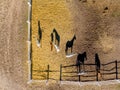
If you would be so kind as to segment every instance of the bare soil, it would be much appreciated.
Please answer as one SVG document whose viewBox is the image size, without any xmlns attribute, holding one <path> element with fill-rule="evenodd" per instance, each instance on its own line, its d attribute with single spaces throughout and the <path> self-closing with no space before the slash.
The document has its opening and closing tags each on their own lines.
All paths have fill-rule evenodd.
<svg viewBox="0 0 120 90">
<path fill-rule="evenodd" d="M 0 59 L 1 57 L 0 66 L 0 90 L 24 90 L 25 84 L 27 81 L 27 74 L 25 71 L 28 69 L 26 68 L 27 62 L 27 42 L 26 44 L 27 36 L 27 22 L 26 24 L 27 16 L 27 0 L 19 0 L 21 1 L 15 0 L 0 0 L 0 20 L 0 29 L 1 27 L 0 34 L 0 42 L 1 40 L 0 47 Z"/>
</svg>

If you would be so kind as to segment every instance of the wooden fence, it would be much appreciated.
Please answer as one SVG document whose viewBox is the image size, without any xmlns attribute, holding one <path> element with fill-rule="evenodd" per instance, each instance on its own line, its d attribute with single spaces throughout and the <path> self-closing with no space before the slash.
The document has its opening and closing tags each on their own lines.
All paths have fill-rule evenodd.
<svg viewBox="0 0 120 90">
<path fill-rule="evenodd" d="M 51 70 L 50 65 L 47 65 L 47 66 L 46 70 L 33 70 L 33 72 L 38 72 L 39 74 L 41 73 L 45 73 L 44 79 L 41 80 L 49 80 L 49 79 L 53 80 L 57 80 L 57 79 L 50 77 L 50 73 L 60 73 L 60 71 L 58 70 Z M 37 76 L 36 73 L 35 75 Z M 38 75 L 40 76 L 42 75 Z M 35 78 L 34 77 L 34 79 L 35 79 Z"/>
<path fill-rule="evenodd" d="M 32 19 L 32 0 L 28 0 L 29 7 L 28 18 L 28 42 L 29 40 L 28 47 L 29 45 L 28 50 L 29 50 L 28 53 L 29 69 L 29 76 L 30 74 L 29 79 L 32 80 L 33 80 L 33 71 L 36 72 L 42 72 L 46 73 L 46 78 L 44 79 L 48 80 L 51 79 L 55 80 L 55 79 L 50 77 L 50 72 L 55 72 L 59 73 L 59 80 L 61 81 L 66 80 L 68 80 L 63 78 L 67 77 L 74 78 L 74 77 L 78 77 L 78 80 L 76 81 L 91 81 L 93 80 L 82 80 L 81 77 L 94 77 L 95 79 L 93 81 L 97 80 L 95 81 L 98 81 L 99 80 L 98 73 L 97 69 L 96 69 L 96 65 L 94 64 L 85 64 L 85 66 L 93 66 L 91 67 L 95 68 L 94 70 L 87 70 L 84 72 L 89 73 L 96 73 L 93 75 L 89 75 L 89 74 L 85 76 L 77 75 L 78 72 L 76 71 L 71 71 L 65 72 L 62 70 L 68 68 L 72 67 L 76 67 L 76 65 L 72 65 L 66 66 L 60 65 L 60 70 L 58 71 L 54 70 L 50 70 L 50 65 L 47 66 L 47 69 L 42 71 L 43 70 L 33 70 L 32 59 L 32 42 L 31 44 L 32 38 L 31 39 L 32 33 L 32 31 L 31 33 L 32 29 L 31 21 Z M 115 61 L 104 64 L 101 64 L 102 67 L 101 72 L 101 73 L 103 77 L 107 75 L 111 75 L 115 77 L 111 78 L 106 78 L 108 79 L 104 78 L 104 80 L 107 80 L 118 79 L 120 78 L 119 74 L 120 76 L 120 70 L 119 72 L 120 68 L 120 65 L 117 64 L 120 64 L 120 61 L 115 60 Z M 75 73 L 73 74 L 77 74 L 72 76 L 64 75 L 65 73 L 70 74 L 68 75 Z M 112 68 L 108 66 L 112 64 L 113 64 L 113 67 Z M 79 73 L 80 71 L 80 65 L 79 67 Z M 76 80 L 73 80 L 71 81 L 75 81 Z M 105 68 L 106 66 L 107 68 L 107 69 Z"/>
<path fill-rule="evenodd" d="M 60 70 L 56 71 L 54 70 L 50 70 L 50 65 L 47 66 L 47 69 L 42 71 L 38 70 L 34 70 L 34 72 L 42 72 L 46 73 L 46 77 L 45 80 L 50 80 L 48 79 L 57 80 L 55 79 L 50 77 L 50 72 L 55 72 L 59 73 L 59 80 L 62 81 L 79 81 L 83 82 L 90 81 L 99 81 L 99 77 L 98 72 L 96 68 L 96 64 L 85 64 L 85 68 L 87 66 L 88 68 L 88 66 L 92 68 L 94 70 L 89 69 L 91 70 L 85 70 L 85 73 L 87 74 L 83 75 L 78 75 L 78 72 L 76 71 L 74 71 L 71 69 L 68 68 L 73 68 L 77 66 L 75 65 L 63 66 L 61 63 L 60 67 Z M 104 80 L 108 80 L 119 79 L 120 77 L 119 78 L 120 70 L 119 72 L 120 68 L 119 66 L 118 68 L 118 64 L 120 64 L 120 61 L 115 60 L 115 61 L 110 62 L 105 64 L 101 64 L 101 71 L 100 69 L 102 77 L 104 77 L 103 81 Z M 80 65 L 78 70 L 79 70 L 80 73 Z M 112 65 L 112 67 L 109 67 L 109 65 Z M 108 76 L 112 75 L 112 78 Z M 88 78 L 92 78 L 93 79 L 88 79 Z M 68 69 L 66 70 L 63 69 Z M 65 78 L 70 78 L 68 79 Z M 76 78 L 75 80 L 73 79 Z M 70 71 L 71 70 L 73 71 Z M 93 74 L 90 74 L 91 73 Z M 109 78 L 106 78 L 107 77 Z M 73 80 L 70 80 L 71 79 Z"/>
<path fill-rule="evenodd" d="M 66 81 L 66 79 L 64 79 L 65 77 L 78 77 L 78 80 L 70 80 L 70 81 L 83 81 L 83 80 L 81 80 L 81 77 L 85 77 L 86 78 L 86 77 L 97 77 L 97 75 L 96 74 L 91 74 L 89 75 L 88 73 L 93 73 L 93 72 L 96 72 L 96 69 L 95 69 L 96 65 L 95 64 L 84 64 L 85 66 L 92 66 L 94 68 L 94 70 L 85 70 L 85 73 L 87 73 L 87 75 L 84 76 L 82 75 L 78 75 L 78 72 L 80 72 L 81 68 L 80 68 L 80 65 L 78 69 L 78 71 L 61 72 L 61 82 L 63 80 L 63 81 Z M 66 68 L 70 68 L 70 67 L 76 67 L 76 65 L 63 66 L 61 65 L 61 70 L 66 69 Z M 64 75 L 66 73 L 70 75 L 71 73 L 76 75 L 72 75 L 72 76 Z M 94 81 L 94 80 L 84 80 L 84 81 Z M 64 79 L 64 80 L 63 79 Z"/>
</svg>

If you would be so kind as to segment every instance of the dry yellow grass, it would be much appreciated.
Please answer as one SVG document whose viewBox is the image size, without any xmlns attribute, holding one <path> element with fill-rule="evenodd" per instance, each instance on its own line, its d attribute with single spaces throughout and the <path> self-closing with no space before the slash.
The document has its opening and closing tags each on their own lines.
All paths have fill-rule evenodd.
<svg viewBox="0 0 120 90">
<path fill-rule="evenodd" d="M 74 35 L 72 27 L 72 23 L 71 16 L 66 3 L 66 0 L 33 0 L 32 15 L 32 47 L 33 49 L 32 54 L 33 66 L 33 70 L 43 70 L 47 69 L 47 65 L 49 64 L 50 65 L 50 69 L 55 70 L 59 70 L 60 64 L 64 64 L 72 62 L 74 61 L 69 61 L 65 56 L 65 45 L 66 41 L 71 39 L 73 36 Z M 50 40 L 51 39 L 50 35 L 52 31 L 55 28 L 58 32 L 59 34 L 61 39 L 60 46 L 60 51 L 61 52 L 57 53 L 54 47 L 53 51 L 51 51 Z M 38 20 L 40 20 L 40 22 L 42 30 L 44 30 L 42 40 L 42 48 L 37 47 L 36 38 L 37 40 L 38 28 Z M 40 79 L 40 76 L 35 76 L 39 74 L 34 72 L 33 73 L 33 79 Z M 49 75 L 55 78 L 59 78 L 60 77 L 55 74 L 51 74 Z M 43 79 L 45 78 L 45 74 L 43 74 Z"/>
</svg>

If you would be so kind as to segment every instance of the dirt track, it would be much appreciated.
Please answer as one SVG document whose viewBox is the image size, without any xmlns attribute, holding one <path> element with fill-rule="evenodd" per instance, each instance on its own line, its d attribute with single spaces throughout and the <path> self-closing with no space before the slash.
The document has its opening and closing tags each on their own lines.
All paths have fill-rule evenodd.
<svg viewBox="0 0 120 90">
<path fill-rule="evenodd" d="M 95 6 L 94 4 L 90 4 L 93 2 L 90 0 L 87 1 L 89 2 L 85 3 L 81 3 L 78 1 L 73 1 L 73 3 L 68 6 L 72 6 L 71 7 L 70 9 L 73 14 L 74 28 L 76 29 L 74 29 L 77 34 L 78 38 L 76 42 L 78 43 L 74 46 L 76 46 L 76 50 L 77 50 L 80 52 L 87 51 L 89 59 L 89 62 L 93 62 L 95 52 L 96 54 L 97 52 L 100 56 L 102 64 L 103 63 L 105 63 L 109 61 L 115 60 L 117 59 L 118 61 L 120 57 L 118 57 L 119 55 L 118 46 L 119 48 L 120 42 L 119 35 L 119 31 L 120 27 L 119 26 L 120 22 L 119 21 L 119 17 L 113 17 L 112 15 L 115 8 L 116 7 L 120 8 L 119 7 L 119 5 L 115 4 L 106 5 L 109 4 L 107 1 L 102 2 L 104 3 L 98 1 L 96 0 Z M 103 15 L 105 14 L 101 12 L 105 11 L 102 9 L 106 6 L 104 5 L 109 6 L 110 10 L 108 12 L 110 13 L 104 13 L 107 15 Z M 110 2 L 113 3 L 117 3 L 115 2 Z M 101 7 L 100 5 L 101 3 Z M 102 5 L 103 4 L 103 7 Z"/>
<path fill-rule="evenodd" d="M 27 58 L 26 54 L 27 52 L 27 42 L 26 44 L 27 36 L 27 26 L 26 22 L 27 18 L 27 0 L 19 0 L 21 1 L 15 0 L 1 0 L 0 2 L 1 7 L 0 8 L 0 29 L 1 27 L 0 34 L 0 42 L 1 40 L 0 47 L 0 59 L 1 57 L 0 66 L 0 90 L 1 90 L 2 87 L 2 90 L 22 90 L 25 85 L 24 85 L 26 82 L 26 75 L 24 71 L 25 67 L 25 65 Z"/>
<path fill-rule="evenodd" d="M 42 86 L 35 86 L 27 85 L 28 76 L 27 69 L 27 41 L 27 22 L 26 24 L 27 18 L 27 0 L 1 0 L 0 6 L 1 4 L 0 11 L 0 29 L 1 27 L 0 34 L 0 59 L 1 57 L 0 66 L 0 90 L 32 90 L 30 89 L 37 90 L 35 89 L 39 90 L 41 87 Z M 118 47 L 120 46 L 120 42 L 119 35 L 120 35 L 118 32 L 120 28 L 119 25 L 119 18 L 114 18 L 116 19 L 106 19 L 109 20 L 113 23 L 108 23 L 108 27 L 110 31 L 107 31 L 108 34 L 109 32 L 109 36 L 115 38 L 112 38 L 112 41 L 114 41 L 114 43 L 112 43 L 113 48 L 111 52 L 110 50 L 110 53 L 106 52 L 106 49 L 101 50 L 97 49 L 97 50 L 102 52 L 99 53 L 105 53 L 107 54 L 100 54 L 102 59 L 104 59 L 103 62 L 108 62 L 104 60 L 107 58 L 107 60 L 119 59 L 119 52 L 120 52 Z M 91 22 L 91 20 L 92 19 L 88 19 L 84 22 L 85 19 L 83 18 L 76 17 L 77 13 L 73 19 L 80 21 L 79 20 L 83 19 L 83 23 L 82 22 L 78 24 L 78 23 L 74 25 L 79 29 L 80 26 L 78 25 L 82 25 L 84 26 L 84 23 L 86 24 L 87 21 L 88 20 L 90 20 L 89 22 L 87 23 Z M 48 86 L 47 86 L 46 90 L 66 90 L 65 87 L 60 88 L 53 84 L 54 85 Z M 77 90 L 80 88 L 73 86 L 70 87 L 66 85 L 69 90 L 74 90 L 75 87 Z M 88 32 L 85 34 L 87 37 L 87 39 L 91 37 L 93 37 L 88 35 L 93 33 L 88 33 Z M 89 53 L 92 49 L 93 51 L 94 46 L 90 49 L 88 49 Z M 91 15 L 92 17 L 92 14 L 87 13 L 85 12 L 86 14 L 84 15 Z M 89 44 L 82 48 L 85 50 L 85 49 L 83 48 L 88 47 Z M 106 89 L 104 86 L 102 90 Z M 111 44 L 111 40 L 108 42 Z M 88 90 L 86 86 L 85 90 Z M 111 45 L 108 49 L 110 48 L 111 51 Z M 83 27 L 82 27 L 82 29 L 86 29 Z M 102 35 L 105 37 L 106 37 L 106 35 Z M 94 86 L 93 90 L 96 88 Z M 86 40 L 87 42 L 90 40 Z M 97 42 L 98 44 L 101 42 Z M 77 9 L 77 5 L 76 8 L 74 7 L 76 9 Z M 101 20 L 99 23 L 102 22 Z M 70 9 L 72 7 L 71 5 Z M 105 46 L 104 46 L 105 48 L 107 47 Z M 93 17 L 92 20 L 94 17 L 94 15 Z M 103 24 L 105 23 L 100 23 Z M 83 32 L 85 33 L 84 30 Z M 100 37 L 99 39 L 101 40 Z M 111 88 L 106 88 L 109 89 Z M 106 20 L 105 18 L 104 20 Z M 95 21 L 94 23 L 96 23 Z M 77 46 L 76 48 L 78 48 Z M 111 56 L 112 54 L 112 58 Z M 36 87 L 36 89 L 34 88 Z M 88 88 L 90 88 L 89 86 Z M 113 90 L 113 88 L 111 89 Z M 44 90 L 43 88 L 42 90 Z M 116 88 L 115 90 L 117 90 Z M 79 12 L 79 9 L 78 10 Z M 79 13 L 78 14 L 79 16 Z M 91 43 L 90 44 L 91 46 Z M 117 47 L 114 47 L 115 46 Z M 82 50 L 81 51 L 82 53 Z"/>
</svg>

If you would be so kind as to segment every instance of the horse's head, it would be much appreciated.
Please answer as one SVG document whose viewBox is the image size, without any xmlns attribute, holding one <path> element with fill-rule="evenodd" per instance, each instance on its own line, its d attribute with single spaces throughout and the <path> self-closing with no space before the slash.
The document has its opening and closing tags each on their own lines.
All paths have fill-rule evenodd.
<svg viewBox="0 0 120 90">
<path fill-rule="evenodd" d="M 85 51 L 83 54 L 87 61 L 87 55 Z"/>
<path fill-rule="evenodd" d="M 95 57 L 98 57 L 98 54 L 96 52 Z"/>
</svg>

